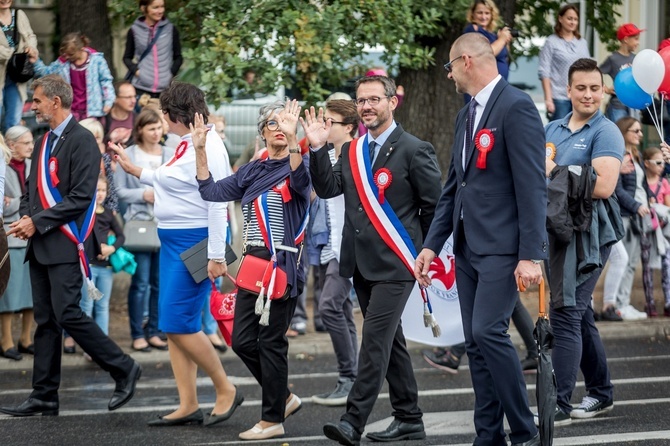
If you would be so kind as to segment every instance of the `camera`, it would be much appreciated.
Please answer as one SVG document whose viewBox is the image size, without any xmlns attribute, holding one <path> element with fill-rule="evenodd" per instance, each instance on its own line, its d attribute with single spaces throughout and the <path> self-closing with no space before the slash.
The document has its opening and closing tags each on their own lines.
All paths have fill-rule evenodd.
<svg viewBox="0 0 670 446">
<path fill-rule="evenodd" d="M 521 35 L 520 34 L 519 30 L 516 29 L 506 24 L 505 23 L 505 27 L 509 28 L 510 33 L 513 38 L 517 38 Z"/>
</svg>

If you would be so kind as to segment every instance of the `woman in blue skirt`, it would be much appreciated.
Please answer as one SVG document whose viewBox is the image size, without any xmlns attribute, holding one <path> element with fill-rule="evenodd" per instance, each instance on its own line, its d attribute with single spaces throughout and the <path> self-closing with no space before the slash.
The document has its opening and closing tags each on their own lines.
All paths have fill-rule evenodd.
<svg viewBox="0 0 670 446">
<path fill-rule="evenodd" d="M 213 345 L 201 329 L 201 313 L 204 302 L 211 290 L 210 281 L 195 283 L 179 255 L 208 237 L 208 276 L 212 280 L 227 273 L 225 254 L 227 223 L 227 203 L 206 203 L 200 196 L 196 179 L 195 153 L 189 128 L 196 113 L 208 116 L 208 110 L 202 91 L 188 83 L 174 82 L 160 96 L 161 109 L 172 132 L 182 138 L 173 158 L 155 170 L 139 168 L 133 164 L 121 146 L 110 143 L 120 165 L 126 172 L 139 178 L 142 183 L 153 187 L 155 196 L 154 213 L 158 221 L 158 233 L 161 243 L 160 258 L 159 329 L 167 334 L 171 363 L 177 386 L 180 402 L 178 410 L 147 422 L 151 426 L 173 426 L 193 423 L 211 425 L 227 420 L 244 399 L 228 379 Z M 216 132 L 209 132 L 206 143 L 207 155 L 213 158 L 212 173 L 218 180 L 230 175 L 230 166 L 225 146 Z M 196 387 L 197 367 L 204 370 L 212 380 L 216 391 L 216 401 L 212 412 L 206 420 L 199 408 Z"/>
</svg>

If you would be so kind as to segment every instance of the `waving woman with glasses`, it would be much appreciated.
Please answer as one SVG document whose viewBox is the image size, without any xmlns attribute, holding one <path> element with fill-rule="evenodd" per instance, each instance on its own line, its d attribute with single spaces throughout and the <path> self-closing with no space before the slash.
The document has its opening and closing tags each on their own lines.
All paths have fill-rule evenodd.
<svg viewBox="0 0 670 446">
<path fill-rule="evenodd" d="M 268 148 L 268 159 L 253 161 L 243 166 L 233 175 L 218 181 L 213 180 L 208 168 L 208 154 L 204 149 L 204 140 L 208 130 L 196 115 L 193 142 L 196 149 L 197 176 L 203 200 L 215 202 L 241 200 L 244 222 L 244 256 L 241 265 L 249 258 L 270 259 L 275 266 L 286 274 L 287 289 L 283 297 L 272 301 L 265 300 L 256 293 L 240 288 L 237 296 L 232 337 L 232 348 L 262 387 L 262 419 L 250 429 L 238 435 L 241 440 L 262 440 L 284 435 L 283 421 L 301 408 L 301 400 L 288 389 L 288 340 L 285 335 L 296 307 L 296 302 L 305 284 L 304 268 L 299 266 L 301 245 L 300 236 L 308 210 L 311 187 L 310 177 L 307 168 L 308 157 L 301 153 L 296 135 L 300 106 L 294 101 L 277 102 L 261 107 L 258 120 L 258 131 Z M 268 293 L 272 294 L 272 281 Z"/>
</svg>

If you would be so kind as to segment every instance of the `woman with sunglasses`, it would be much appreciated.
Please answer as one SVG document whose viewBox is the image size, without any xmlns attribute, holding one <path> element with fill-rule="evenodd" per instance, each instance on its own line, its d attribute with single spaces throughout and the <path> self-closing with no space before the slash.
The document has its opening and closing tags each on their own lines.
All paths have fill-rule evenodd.
<svg viewBox="0 0 670 446">
<path fill-rule="evenodd" d="M 616 263 L 610 265 L 610 270 L 616 270 L 606 275 L 606 282 L 611 274 L 619 275 L 621 279 L 615 298 L 606 294 L 605 299 L 614 300 L 618 308 L 618 313 L 623 320 L 639 320 L 648 318 L 646 314 L 634 308 L 630 303 L 630 299 L 636 266 L 640 259 L 642 238 L 645 237 L 644 230 L 639 223 L 650 215 L 649 200 L 644 185 L 645 175 L 640 154 L 638 148 L 642 137 L 641 124 L 636 118 L 626 117 L 619 120 L 616 124 L 624 138 L 626 149 L 618 182 L 615 193 L 619 201 L 621 214 L 626 234 L 621 242 L 628 256 L 628 262 L 622 269 L 616 268 Z M 621 246 L 616 243 L 612 249 L 612 254 Z M 610 255 L 611 262 L 615 262 L 617 258 L 613 259 Z"/>
<path fill-rule="evenodd" d="M 286 272 L 288 286 L 284 297 L 269 302 L 260 298 L 258 294 L 239 288 L 237 296 L 232 337 L 232 347 L 262 388 L 261 420 L 250 429 L 239 434 L 241 440 L 261 440 L 284 436 L 283 421 L 301 408 L 301 400 L 288 389 L 288 340 L 286 336 L 299 296 L 305 284 L 305 269 L 299 263 L 302 244 L 297 236 L 304 225 L 310 202 L 311 182 L 306 164 L 308 156 L 302 154 L 296 135 L 300 106 L 295 100 L 284 103 L 279 101 L 261 107 L 258 119 L 258 132 L 267 146 L 268 157 L 242 165 L 234 175 L 215 182 L 209 172 L 214 165 L 205 149 L 205 136 L 208 130 L 196 116 L 193 141 L 196 152 L 197 176 L 203 200 L 215 202 L 241 200 L 244 223 L 243 233 L 245 260 L 247 256 L 276 260 L 278 268 Z"/>
</svg>

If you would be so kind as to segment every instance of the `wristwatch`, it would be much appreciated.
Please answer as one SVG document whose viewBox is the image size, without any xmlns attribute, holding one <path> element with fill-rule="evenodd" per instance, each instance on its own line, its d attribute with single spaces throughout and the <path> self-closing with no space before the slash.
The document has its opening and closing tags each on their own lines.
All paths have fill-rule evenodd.
<svg viewBox="0 0 670 446">
<path fill-rule="evenodd" d="M 531 259 L 530 261 L 535 264 L 541 264 L 544 262 L 541 260 Z"/>
<path fill-rule="evenodd" d="M 226 264 L 226 260 L 224 259 L 209 259 L 212 261 L 218 264 Z"/>
<path fill-rule="evenodd" d="M 299 147 L 295 147 L 297 148 L 289 149 L 289 153 L 293 154 L 297 154 L 301 153 L 301 148 Z"/>
</svg>

